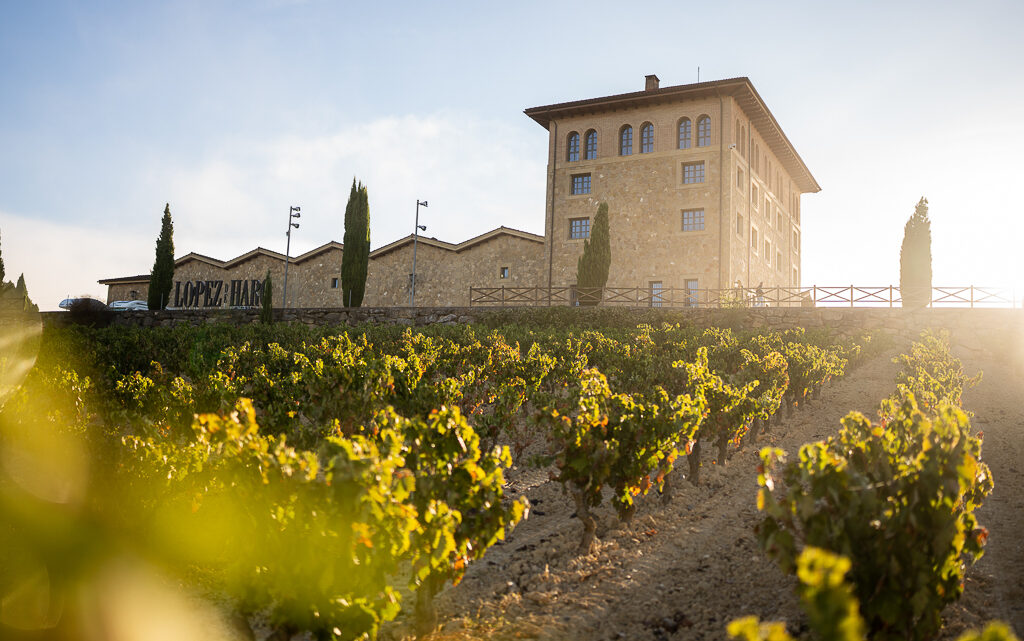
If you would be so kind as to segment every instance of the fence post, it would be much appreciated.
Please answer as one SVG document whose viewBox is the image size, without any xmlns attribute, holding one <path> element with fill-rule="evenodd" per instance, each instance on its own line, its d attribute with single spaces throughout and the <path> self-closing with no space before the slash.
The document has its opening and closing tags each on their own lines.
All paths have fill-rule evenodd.
<svg viewBox="0 0 1024 641">
<path fill-rule="evenodd" d="M 970 308 L 974 309 L 973 308 L 974 306 L 974 287 L 972 284 L 970 287 Z"/>
<path fill-rule="evenodd" d="M 854 306 L 854 287 L 851 283 L 850 290 L 850 307 L 853 308 Z"/>
<path fill-rule="evenodd" d="M 505 286 L 501 286 L 501 305 L 504 309 L 505 305 Z"/>
<path fill-rule="evenodd" d="M 891 284 L 889 287 L 889 299 L 890 307 L 891 309 L 894 305 L 893 287 Z"/>
<path fill-rule="evenodd" d="M 815 307 L 817 307 L 817 298 L 816 285 L 812 286 L 812 295 L 814 306 Z"/>
</svg>

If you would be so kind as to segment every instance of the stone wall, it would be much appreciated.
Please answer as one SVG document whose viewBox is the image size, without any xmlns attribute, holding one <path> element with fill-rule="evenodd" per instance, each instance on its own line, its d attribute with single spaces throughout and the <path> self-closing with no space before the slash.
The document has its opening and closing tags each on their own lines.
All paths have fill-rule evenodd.
<svg viewBox="0 0 1024 641">
<path fill-rule="evenodd" d="M 1024 357 L 1024 309 L 928 309 L 913 311 L 894 309 L 792 308 L 734 309 L 574 308 L 532 308 L 442 307 L 436 308 L 378 307 L 374 308 L 324 308 L 275 310 L 276 320 L 314 325 L 354 325 L 364 323 L 400 324 L 413 326 L 474 323 L 569 327 L 578 324 L 596 327 L 631 327 L 641 323 L 659 324 L 663 322 L 751 329 L 827 328 L 842 335 L 855 336 L 866 330 L 878 331 L 904 339 L 914 339 L 924 328 L 949 329 L 955 347 L 970 351 L 980 351 Z M 258 322 L 258 310 L 177 310 L 154 312 L 106 312 L 105 320 L 115 325 L 153 326 L 198 325 L 213 323 L 248 324 Z M 45 312 L 41 314 L 45 325 L 65 325 L 73 320 L 68 312 Z"/>
</svg>

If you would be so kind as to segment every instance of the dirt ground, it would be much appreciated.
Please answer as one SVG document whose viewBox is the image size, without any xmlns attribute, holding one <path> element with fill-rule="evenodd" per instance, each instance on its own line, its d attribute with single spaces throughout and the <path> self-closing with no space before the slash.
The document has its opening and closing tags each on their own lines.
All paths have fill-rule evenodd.
<svg viewBox="0 0 1024 641">
<path fill-rule="evenodd" d="M 665 506 L 656 494 L 643 499 L 632 524 L 619 525 L 610 506 L 598 507 L 600 544 L 597 553 L 580 557 L 576 552 L 582 527 L 570 500 L 543 470 L 521 470 L 510 475 L 512 495 L 525 494 L 533 504 L 529 518 L 518 526 L 506 542 L 489 550 L 485 558 L 471 567 L 462 583 L 438 595 L 441 629 L 429 637 L 433 641 L 531 638 L 554 641 L 726 639 L 725 624 L 745 614 L 786 622 L 791 634 L 807 632 L 794 590 L 796 580 L 783 574 L 758 549 L 752 527 L 759 519 L 755 504 L 757 450 L 770 443 L 794 455 L 800 445 L 836 433 L 840 418 L 853 409 L 874 417 L 879 400 L 891 392 L 896 369 L 890 353 L 865 363 L 823 391 L 821 397 L 734 454 L 725 466 L 705 465 L 701 485 L 695 487 L 677 476 L 673 500 Z M 969 374 L 984 369 L 981 385 L 964 395 L 964 408 L 974 412 L 976 429 L 984 431 L 983 457 L 992 470 L 996 488 L 978 515 L 991 534 L 984 557 L 969 571 L 964 598 L 947 609 L 943 639 L 954 639 L 965 630 L 996 618 L 1009 622 L 1018 636 L 1024 636 L 1024 497 L 1021 490 L 1024 408 L 1021 404 L 1024 376 L 996 358 L 960 355 Z M 385 631 L 385 638 L 400 639 L 407 628 L 401 619 Z"/>
</svg>

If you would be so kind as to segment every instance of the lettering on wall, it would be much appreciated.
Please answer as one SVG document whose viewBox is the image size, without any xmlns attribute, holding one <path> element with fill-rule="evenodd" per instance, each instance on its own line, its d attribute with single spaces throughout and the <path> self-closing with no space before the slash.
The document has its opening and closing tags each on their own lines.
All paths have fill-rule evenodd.
<svg viewBox="0 0 1024 641">
<path fill-rule="evenodd" d="M 178 308 L 248 307 L 260 307 L 263 290 L 263 284 L 261 280 L 255 279 L 245 280 L 239 279 L 228 281 L 214 280 L 174 281 L 174 299 L 173 307 Z"/>
</svg>

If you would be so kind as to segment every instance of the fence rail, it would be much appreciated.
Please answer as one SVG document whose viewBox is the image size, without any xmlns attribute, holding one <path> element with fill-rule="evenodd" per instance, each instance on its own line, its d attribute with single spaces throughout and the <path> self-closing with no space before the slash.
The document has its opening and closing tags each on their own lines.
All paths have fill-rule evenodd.
<svg viewBox="0 0 1024 641">
<path fill-rule="evenodd" d="M 597 306 L 692 308 L 791 307 L 904 307 L 900 286 L 849 286 L 824 286 L 712 289 L 617 287 L 594 288 L 560 287 L 470 287 L 470 306 L 520 307 L 525 306 Z M 930 291 L 907 291 L 912 307 L 1017 307 L 1015 292 L 1009 289 L 994 287 L 963 286 L 959 287 L 932 287 Z"/>
</svg>

